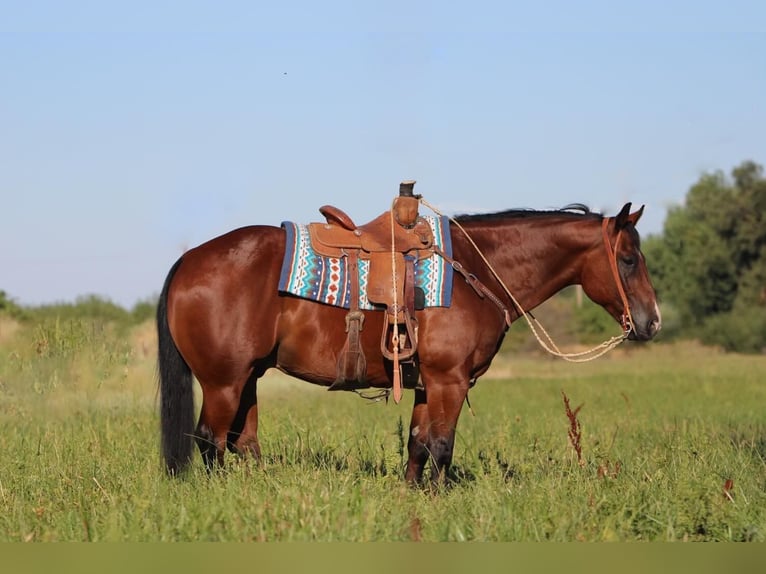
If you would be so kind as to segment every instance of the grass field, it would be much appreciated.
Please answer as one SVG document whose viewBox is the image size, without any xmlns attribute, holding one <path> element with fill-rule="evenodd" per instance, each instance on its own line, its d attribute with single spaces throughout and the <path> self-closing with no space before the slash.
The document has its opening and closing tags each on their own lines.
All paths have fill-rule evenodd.
<svg viewBox="0 0 766 574">
<path fill-rule="evenodd" d="M 208 478 L 197 456 L 191 474 L 181 481 L 166 478 L 159 463 L 152 325 L 122 332 L 89 323 L 70 321 L 20 329 L 0 324 L 0 541 L 463 541 L 637 541 L 766 541 L 766 356 L 728 355 L 692 344 L 626 346 L 595 362 L 577 366 L 538 355 L 505 353 L 470 393 L 474 416 L 465 409 L 458 427 L 453 484 L 440 490 L 408 488 L 403 482 L 404 448 L 412 398 L 409 391 L 400 405 L 368 402 L 350 393 L 331 393 L 276 373 L 267 375 L 259 389 L 263 459 L 261 465 L 230 457 L 226 469 Z M 580 458 L 568 435 L 572 422 L 565 413 L 565 394 L 580 426 Z"/>
</svg>

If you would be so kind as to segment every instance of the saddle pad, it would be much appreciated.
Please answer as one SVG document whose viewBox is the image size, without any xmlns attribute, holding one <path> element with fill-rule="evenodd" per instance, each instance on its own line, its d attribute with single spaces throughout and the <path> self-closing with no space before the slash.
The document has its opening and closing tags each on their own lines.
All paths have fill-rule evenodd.
<svg viewBox="0 0 766 574">
<path fill-rule="evenodd" d="M 319 255 L 312 249 L 308 225 L 283 221 L 282 226 L 286 232 L 286 248 L 278 288 L 280 292 L 289 293 L 306 299 L 344 308 L 350 308 L 350 279 L 347 272 L 345 258 L 326 257 Z M 416 285 L 425 291 L 425 307 L 450 307 L 453 269 L 441 256 L 435 255 L 415 262 L 415 273 Z M 451 257 L 452 251 L 448 217 L 423 216 L 433 230 L 434 244 Z M 371 304 L 367 298 L 367 284 L 369 276 L 369 261 L 360 259 L 358 265 L 360 286 L 359 293 L 359 309 L 381 311 L 384 307 Z"/>
</svg>

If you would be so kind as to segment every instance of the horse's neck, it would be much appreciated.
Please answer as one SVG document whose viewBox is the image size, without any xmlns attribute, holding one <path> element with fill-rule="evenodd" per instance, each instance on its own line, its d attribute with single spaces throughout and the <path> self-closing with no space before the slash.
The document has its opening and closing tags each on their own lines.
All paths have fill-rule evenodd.
<svg viewBox="0 0 766 574">
<path fill-rule="evenodd" d="M 576 220 L 531 218 L 504 221 L 466 229 L 514 297 L 525 310 L 530 310 L 544 302 L 565 287 L 579 282 L 582 266 L 587 255 L 596 243 L 594 237 L 596 222 Z"/>
</svg>

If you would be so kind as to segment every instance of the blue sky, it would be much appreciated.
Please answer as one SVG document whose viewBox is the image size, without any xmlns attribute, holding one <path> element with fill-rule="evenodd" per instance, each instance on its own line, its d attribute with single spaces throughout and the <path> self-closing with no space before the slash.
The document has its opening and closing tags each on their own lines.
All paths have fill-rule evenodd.
<svg viewBox="0 0 766 574">
<path fill-rule="evenodd" d="M 319 220 L 318 206 L 333 202 L 361 222 L 387 209 L 402 179 L 417 179 L 416 191 L 448 213 L 498 210 L 512 207 L 553 208 L 577 201 L 612 214 L 626 201 L 647 205 L 639 230 L 645 235 L 660 232 L 668 206 L 681 203 L 690 185 L 704 172 L 730 169 L 747 158 L 766 164 L 766 3 L 753 1 L 703 2 L 333 2 L 164 2 L 0 1 L 0 288 L 22 305 L 74 300 L 79 295 L 98 294 L 127 307 L 159 292 L 167 270 L 184 249 L 244 224 Z"/>
</svg>

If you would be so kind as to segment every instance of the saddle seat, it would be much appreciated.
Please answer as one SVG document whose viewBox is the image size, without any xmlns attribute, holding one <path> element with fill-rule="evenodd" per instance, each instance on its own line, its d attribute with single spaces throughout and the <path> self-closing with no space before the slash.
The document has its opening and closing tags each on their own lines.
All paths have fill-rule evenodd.
<svg viewBox="0 0 766 574">
<path fill-rule="evenodd" d="M 413 223 L 406 227 L 394 220 L 392 224 L 390 211 L 385 212 L 366 224 L 357 227 L 351 218 L 337 207 L 327 205 L 320 208 L 320 212 L 326 217 L 327 223 L 310 223 L 309 228 L 312 246 L 319 254 L 330 257 L 341 257 L 352 249 L 361 250 L 360 257 L 366 259 L 373 253 L 385 252 L 390 254 L 392 250 L 392 226 L 394 239 L 394 252 L 403 254 L 410 253 L 421 259 L 432 255 L 433 234 L 430 226 L 422 217 L 417 217 Z"/>
</svg>

